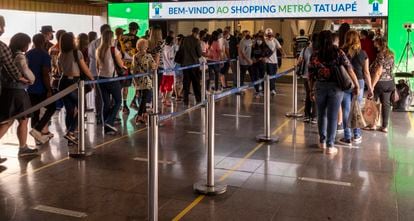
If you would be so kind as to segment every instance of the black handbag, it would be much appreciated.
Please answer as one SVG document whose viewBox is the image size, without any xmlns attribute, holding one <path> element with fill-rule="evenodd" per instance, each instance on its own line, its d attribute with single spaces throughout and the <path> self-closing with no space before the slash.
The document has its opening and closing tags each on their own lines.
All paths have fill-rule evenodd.
<svg viewBox="0 0 414 221">
<path fill-rule="evenodd" d="M 78 65 L 80 72 L 80 80 L 85 81 L 86 81 L 90 80 L 87 75 L 83 72 L 81 67 L 80 65 L 80 61 L 78 55 L 78 50 L 73 50 L 73 55 L 75 59 L 75 61 Z M 86 94 L 92 91 L 92 85 L 88 84 L 86 85 L 85 86 L 85 94 Z"/>
<path fill-rule="evenodd" d="M 338 87 L 342 89 L 344 91 L 349 90 L 354 88 L 354 85 L 351 78 L 348 73 L 348 72 L 344 66 L 339 64 L 334 64 L 330 67 L 331 73 L 331 74 L 337 83 Z"/>
</svg>

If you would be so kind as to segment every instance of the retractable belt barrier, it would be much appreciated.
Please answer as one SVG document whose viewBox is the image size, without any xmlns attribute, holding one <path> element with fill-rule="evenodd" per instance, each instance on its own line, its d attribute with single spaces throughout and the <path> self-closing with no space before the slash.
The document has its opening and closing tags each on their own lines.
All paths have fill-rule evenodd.
<svg viewBox="0 0 414 221">
<path fill-rule="evenodd" d="M 215 124 L 215 102 L 230 95 L 237 94 L 264 82 L 265 86 L 264 107 L 264 113 L 265 135 L 258 136 L 257 140 L 261 142 L 276 142 L 278 139 L 270 137 L 270 80 L 279 78 L 295 70 L 293 68 L 272 76 L 266 75 L 264 79 L 259 80 L 240 87 L 240 64 L 238 59 L 233 59 L 229 60 L 197 64 L 171 69 L 166 69 L 161 71 L 162 73 L 202 67 L 203 91 L 203 97 L 201 102 L 192 107 L 182 111 L 162 115 L 158 113 L 158 78 L 156 69 L 153 73 L 144 73 L 108 79 L 102 79 L 90 81 L 81 81 L 68 87 L 42 102 L 17 115 L 1 123 L 5 123 L 28 115 L 39 110 L 43 107 L 51 104 L 78 89 L 78 120 L 79 142 L 76 151 L 68 154 L 72 157 L 83 157 L 87 155 L 85 148 L 85 118 L 83 117 L 85 112 L 85 85 L 89 85 L 120 81 L 152 75 L 153 79 L 153 109 L 152 113 L 148 115 L 148 157 L 149 161 L 148 166 L 148 208 L 149 220 L 158 220 L 158 149 L 159 143 L 158 138 L 159 130 L 159 123 L 188 113 L 200 108 L 204 108 L 206 119 L 205 127 L 206 137 L 206 147 L 208 151 L 207 158 L 207 180 L 196 183 L 193 187 L 196 192 L 209 195 L 215 195 L 225 193 L 228 186 L 220 184 L 214 182 L 214 174 Z M 210 93 L 206 94 L 206 72 L 207 66 L 227 63 L 237 61 L 237 87 L 219 94 Z M 294 88 L 292 92 L 297 93 L 297 90 Z M 297 87 L 297 82 L 294 81 L 294 86 Z"/>
<path fill-rule="evenodd" d="M 159 129 L 159 123 L 182 115 L 203 107 L 205 112 L 206 119 L 205 126 L 205 142 L 208 154 L 207 155 L 207 179 L 194 184 L 192 189 L 196 192 L 207 195 L 216 195 L 225 193 L 227 189 L 227 185 L 216 183 L 214 179 L 214 175 L 215 165 L 214 161 L 215 141 L 215 102 L 230 95 L 236 94 L 260 84 L 265 83 L 264 121 L 265 127 L 265 134 L 257 136 L 257 140 L 261 142 L 275 142 L 279 139 L 271 137 L 270 130 L 270 80 L 276 79 L 288 74 L 295 70 L 293 68 L 283 72 L 272 76 L 266 75 L 265 78 L 248 84 L 244 86 L 235 88 L 218 94 L 210 93 L 207 94 L 207 99 L 192 107 L 182 111 L 166 114 L 153 114 L 149 115 L 148 134 L 149 179 L 148 198 L 149 220 L 158 220 L 158 147 L 159 143 L 158 139 Z M 221 64 L 229 61 L 208 63 L 207 65 Z M 203 75 L 205 75 L 205 67 L 207 64 L 201 64 L 203 67 Z M 205 78 L 203 78 L 203 84 L 205 84 Z M 238 76 L 238 85 L 240 85 L 239 80 Z M 239 75 L 239 70 L 237 74 Z"/>
</svg>

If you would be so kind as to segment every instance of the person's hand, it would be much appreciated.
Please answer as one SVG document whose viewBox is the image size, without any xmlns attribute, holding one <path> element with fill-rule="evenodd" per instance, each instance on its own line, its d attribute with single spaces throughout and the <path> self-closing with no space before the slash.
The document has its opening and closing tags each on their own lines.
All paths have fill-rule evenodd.
<svg viewBox="0 0 414 221">
<path fill-rule="evenodd" d="M 373 97 L 374 94 L 372 89 L 368 89 L 367 98 L 369 98 L 369 99 Z"/>
<path fill-rule="evenodd" d="M 314 101 L 315 103 L 316 99 L 315 91 L 311 91 L 310 94 L 310 98 L 313 103 Z"/>
<path fill-rule="evenodd" d="M 50 98 L 52 95 L 52 91 L 50 90 L 48 90 L 46 94 L 47 98 Z"/>
<path fill-rule="evenodd" d="M 21 77 L 17 80 L 20 82 L 26 84 L 30 84 L 30 81 L 27 79 L 23 77 Z"/>
<path fill-rule="evenodd" d="M 252 59 L 248 59 L 248 64 L 251 65 L 253 64 L 253 60 Z"/>
<path fill-rule="evenodd" d="M 353 89 L 353 94 L 356 96 L 358 96 L 360 92 L 360 90 L 359 86 L 355 86 Z"/>
</svg>

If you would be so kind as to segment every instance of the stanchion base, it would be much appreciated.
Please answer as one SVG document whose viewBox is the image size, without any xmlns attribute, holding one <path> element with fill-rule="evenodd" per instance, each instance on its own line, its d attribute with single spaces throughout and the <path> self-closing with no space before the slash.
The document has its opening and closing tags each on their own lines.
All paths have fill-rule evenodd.
<svg viewBox="0 0 414 221">
<path fill-rule="evenodd" d="M 292 112 L 288 113 L 284 116 L 288 117 L 293 118 L 298 118 L 303 117 L 303 114 L 299 113 L 295 113 Z"/>
<path fill-rule="evenodd" d="M 215 186 L 208 186 L 206 181 L 201 181 L 199 182 L 194 184 L 193 187 L 194 191 L 197 193 L 205 195 L 219 195 L 225 193 L 227 190 L 227 185 L 221 184 L 216 183 Z"/>
<path fill-rule="evenodd" d="M 277 137 L 268 137 L 265 135 L 258 135 L 257 137 L 256 135 L 256 140 L 259 142 L 263 142 L 272 143 L 279 142 L 279 138 Z"/>
<path fill-rule="evenodd" d="M 74 158 L 79 158 L 77 159 L 87 157 L 92 155 L 94 153 L 91 151 L 87 151 L 85 152 L 69 152 L 69 157 Z"/>
</svg>

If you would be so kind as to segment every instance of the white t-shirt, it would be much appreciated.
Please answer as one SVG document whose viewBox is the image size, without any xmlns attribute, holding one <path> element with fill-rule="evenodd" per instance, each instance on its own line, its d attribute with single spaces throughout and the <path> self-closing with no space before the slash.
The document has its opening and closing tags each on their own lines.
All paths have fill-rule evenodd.
<svg viewBox="0 0 414 221">
<path fill-rule="evenodd" d="M 243 65 L 250 65 L 249 62 L 250 59 L 251 61 L 251 57 L 253 41 L 251 39 L 247 39 L 243 38 L 239 43 L 240 51 L 244 56 L 239 55 L 240 64 Z M 246 58 L 248 59 L 245 59 Z"/>
<path fill-rule="evenodd" d="M 174 47 L 169 45 L 165 45 L 162 52 L 162 56 L 163 66 L 165 70 L 175 68 L 176 65 L 174 61 L 175 56 L 175 52 Z M 168 71 L 163 73 L 163 75 L 168 76 L 172 76 L 176 73 L 173 71 Z"/>
<path fill-rule="evenodd" d="M 111 49 L 109 48 L 106 53 L 105 56 L 105 62 L 102 62 L 99 58 L 99 56 L 100 55 L 96 54 L 96 58 L 97 60 L 99 59 L 99 63 L 98 76 L 103 77 L 110 78 L 116 76 L 114 60 L 112 57 L 111 53 Z M 121 56 L 121 55 L 120 51 L 116 48 L 114 48 L 115 50 L 115 55 Z M 97 52 L 98 54 L 98 49 Z"/>
<path fill-rule="evenodd" d="M 281 49 L 282 48 L 279 42 L 276 38 L 271 38 L 270 40 L 266 39 L 265 41 L 268 46 L 273 52 L 273 54 L 268 58 L 266 58 L 266 63 L 276 64 L 278 63 L 277 58 L 277 49 Z"/>
</svg>

